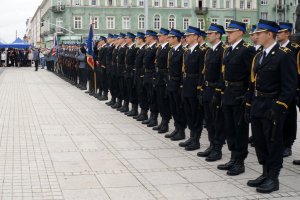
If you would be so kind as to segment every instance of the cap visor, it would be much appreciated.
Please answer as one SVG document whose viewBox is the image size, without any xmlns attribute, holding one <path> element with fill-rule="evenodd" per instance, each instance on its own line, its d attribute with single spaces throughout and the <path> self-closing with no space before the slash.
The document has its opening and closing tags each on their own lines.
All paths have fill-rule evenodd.
<svg viewBox="0 0 300 200">
<path fill-rule="evenodd" d="M 184 34 L 184 36 L 193 35 L 195 35 L 195 33 L 188 33 L 188 32 Z"/>
<path fill-rule="evenodd" d="M 209 30 L 206 31 L 207 35 L 209 33 L 217 33 L 217 31 Z"/>
<path fill-rule="evenodd" d="M 241 29 L 233 28 L 229 28 L 229 27 L 224 31 L 229 32 L 239 31 Z"/>
<path fill-rule="evenodd" d="M 278 33 L 288 31 L 288 29 L 280 29 L 279 31 L 278 29 Z"/>
<path fill-rule="evenodd" d="M 268 31 L 267 29 L 256 29 L 254 32 L 254 33 L 258 33 Z"/>
</svg>

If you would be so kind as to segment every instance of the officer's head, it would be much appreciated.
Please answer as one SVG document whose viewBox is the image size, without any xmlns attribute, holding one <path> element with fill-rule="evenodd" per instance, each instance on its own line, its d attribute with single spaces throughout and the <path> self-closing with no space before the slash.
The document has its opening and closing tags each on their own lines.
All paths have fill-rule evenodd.
<svg viewBox="0 0 300 200">
<path fill-rule="evenodd" d="M 107 37 L 107 41 L 110 45 L 112 42 L 114 37 L 113 34 L 109 33 L 108 33 Z"/>
<path fill-rule="evenodd" d="M 129 45 L 133 43 L 135 41 L 135 37 L 136 37 L 133 33 L 127 32 L 126 37 L 125 35 L 125 40 L 126 44 L 130 44 Z"/>
<path fill-rule="evenodd" d="M 167 42 L 168 38 L 168 35 L 170 31 L 164 28 L 161 28 L 158 34 L 157 34 L 159 42 L 159 43 L 163 44 L 163 43 Z"/>
<path fill-rule="evenodd" d="M 118 38 L 120 46 L 121 45 L 125 43 L 125 37 L 126 35 L 124 33 L 120 33 Z"/>
<path fill-rule="evenodd" d="M 233 44 L 241 39 L 246 32 L 246 25 L 245 23 L 232 20 L 226 29 L 227 36 L 228 42 L 229 44 Z"/>
<path fill-rule="evenodd" d="M 278 42 L 284 42 L 288 40 L 291 35 L 291 34 L 293 30 L 293 25 L 292 23 L 280 22 L 279 25 L 280 28 L 277 34 L 277 38 Z"/>
<path fill-rule="evenodd" d="M 145 43 L 145 34 L 141 32 L 137 32 L 135 40 L 136 40 L 137 45 L 141 45 Z"/>
<path fill-rule="evenodd" d="M 221 40 L 223 34 L 225 34 L 225 31 L 223 26 L 216 24 L 212 23 L 206 32 L 207 34 L 207 39 L 209 43 L 214 44 L 215 44 Z"/>
<path fill-rule="evenodd" d="M 256 33 L 255 34 L 256 26 L 257 25 L 252 25 L 250 33 L 249 32 L 250 38 L 253 44 L 257 45 L 258 43 L 258 37 Z"/>
<path fill-rule="evenodd" d="M 186 38 L 186 42 L 190 45 L 197 43 L 198 43 L 198 40 L 201 35 L 201 33 L 200 29 L 192 26 L 189 26 L 185 34 Z"/>
<path fill-rule="evenodd" d="M 98 45 L 102 46 L 107 42 L 107 38 L 103 36 L 100 36 Z"/>
<path fill-rule="evenodd" d="M 277 23 L 273 21 L 261 20 L 260 19 L 258 25 L 257 23 L 257 28 L 255 31 L 258 37 L 258 44 L 263 45 L 261 46 L 267 47 L 274 43 L 276 38 L 277 32 L 278 34 L 279 27 Z"/>
<path fill-rule="evenodd" d="M 156 32 L 151 30 L 147 30 L 145 36 L 145 40 L 147 45 L 153 44 L 152 43 L 157 41 L 157 34 Z"/>
<path fill-rule="evenodd" d="M 171 30 L 168 35 L 168 43 L 169 41 L 170 45 L 175 46 L 179 44 L 183 35 L 184 34 L 180 31 L 176 29 L 171 29 Z"/>
</svg>

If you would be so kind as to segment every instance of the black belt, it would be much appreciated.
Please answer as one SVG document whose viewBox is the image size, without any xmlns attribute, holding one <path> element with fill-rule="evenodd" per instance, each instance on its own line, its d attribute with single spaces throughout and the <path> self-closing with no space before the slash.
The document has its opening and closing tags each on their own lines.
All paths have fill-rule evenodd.
<svg viewBox="0 0 300 200">
<path fill-rule="evenodd" d="M 179 81 L 181 80 L 181 77 L 169 76 L 169 78 L 170 80 Z"/>
<path fill-rule="evenodd" d="M 276 92 L 267 93 L 258 91 L 259 90 L 254 90 L 254 96 L 256 97 L 260 97 L 273 98 L 277 98 L 278 97 L 278 93 Z"/>
<path fill-rule="evenodd" d="M 187 79 L 189 78 L 193 79 L 191 78 L 198 78 L 199 76 L 199 74 L 194 74 L 184 73 L 183 76 L 183 78 Z"/>
<path fill-rule="evenodd" d="M 243 82 L 235 82 L 225 81 L 225 86 L 227 87 L 231 86 L 238 87 L 244 86 L 245 82 L 241 81 Z"/>
<path fill-rule="evenodd" d="M 168 71 L 168 69 L 156 68 L 156 72 L 158 72 L 167 73 Z"/>
<path fill-rule="evenodd" d="M 217 83 L 215 82 L 213 82 L 205 81 L 205 86 L 208 87 L 217 87 Z"/>
<path fill-rule="evenodd" d="M 145 72 L 155 72 L 155 70 L 153 69 L 145 69 Z"/>
</svg>

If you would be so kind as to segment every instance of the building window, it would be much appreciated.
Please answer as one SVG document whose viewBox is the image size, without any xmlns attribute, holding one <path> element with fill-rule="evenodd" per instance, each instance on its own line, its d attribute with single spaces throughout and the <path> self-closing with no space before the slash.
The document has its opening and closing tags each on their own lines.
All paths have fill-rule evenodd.
<svg viewBox="0 0 300 200">
<path fill-rule="evenodd" d="M 82 29 L 82 16 L 75 16 L 74 19 L 74 29 Z"/>
<path fill-rule="evenodd" d="M 261 19 L 267 20 L 268 18 L 268 13 L 266 12 L 261 12 Z"/>
<path fill-rule="evenodd" d="M 62 0 L 57 0 L 57 6 L 62 6 L 63 4 Z"/>
<path fill-rule="evenodd" d="M 161 27 L 161 20 L 159 15 L 155 15 L 154 18 L 154 27 L 153 25 L 154 29 L 160 29 Z"/>
<path fill-rule="evenodd" d="M 122 18 L 122 29 L 130 29 L 130 18 L 127 16 L 123 17 Z"/>
<path fill-rule="evenodd" d="M 174 15 L 170 15 L 169 17 L 168 26 L 169 29 L 176 28 L 176 19 Z"/>
<path fill-rule="evenodd" d="M 123 1 L 123 6 L 129 6 L 129 0 L 123 0 L 122 3 Z"/>
<path fill-rule="evenodd" d="M 99 17 L 95 16 L 92 16 L 90 20 L 92 24 L 93 22 L 94 24 L 94 29 L 99 29 Z"/>
<path fill-rule="evenodd" d="M 268 0 L 261 0 L 261 5 L 268 5 Z"/>
<path fill-rule="evenodd" d="M 249 28 L 250 26 L 250 18 L 244 18 L 243 17 L 242 22 L 246 24 L 246 28 Z"/>
<path fill-rule="evenodd" d="M 217 8 L 217 0 L 212 0 L 212 8 Z"/>
<path fill-rule="evenodd" d="M 144 15 L 139 15 L 138 20 L 138 29 L 144 29 L 145 27 L 145 19 Z"/>
<path fill-rule="evenodd" d="M 231 8 L 231 0 L 226 0 L 225 5 L 226 10 L 227 9 Z"/>
<path fill-rule="evenodd" d="M 240 9 L 244 9 L 244 0 L 241 0 L 240 3 Z"/>
<path fill-rule="evenodd" d="M 183 30 L 187 30 L 190 24 L 190 18 L 183 18 Z"/>
<path fill-rule="evenodd" d="M 115 29 L 115 17 L 111 16 L 107 16 L 109 17 L 106 17 L 106 29 Z"/>
<path fill-rule="evenodd" d="M 160 0 L 154 0 L 154 5 L 153 3 L 154 7 L 159 7 L 160 5 Z"/>
<path fill-rule="evenodd" d="M 113 0 L 107 0 L 107 6 L 113 6 Z"/>
<path fill-rule="evenodd" d="M 205 22 L 204 18 L 198 18 L 197 21 L 197 26 L 200 30 L 204 30 L 205 28 Z"/>
<path fill-rule="evenodd" d="M 76 6 L 80 6 L 81 4 L 81 0 L 74 0 L 74 5 Z"/>
<path fill-rule="evenodd" d="M 56 32 L 63 32 L 63 28 L 62 30 L 63 24 L 63 18 L 61 17 L 57 18 L 56 19 Z"/>
<path fill-rule="evenodd" d="M 219 24 L 219 19 L 217 18 L 211 18 L 211 23 Z"/>
<path fill-rule="evenodd" d="M 90 3 L 90 5 L 95 6 L 97 5 L 97 0 L 91 0 Z"/>
<path fill-rule="evenodd" d="M 144 0 L 138 0 L 138 1 L 137 5 L 141 7 L 145 6 L 144 5 Z"/>
<path fill-rule="evenodd" d="M 294 6 L 297 6 L 298 4 L 298 0 L 294 0 Z"/>
<path fill-rule="evenodd" d="M 189 0 L 183 0 L 183 6 L 184 8 L 188 8 L 190 5 L 189 4 Z"/>
<path fill-rule="evenodd" d="M 175 7 L 175 0 L 168 0 L 168 7 Z"/>
<path fill-rule="evenodd" d="M 227 28 L 230 23 L 230 21 L 233 19 L 229 18 L 226 18 L 225 21 L 225 28 Z"/>
<path fill-rule="evenodd" d="M 247 9 L 252 9 L 252 0 L 247 0 Z"/>
</svg>

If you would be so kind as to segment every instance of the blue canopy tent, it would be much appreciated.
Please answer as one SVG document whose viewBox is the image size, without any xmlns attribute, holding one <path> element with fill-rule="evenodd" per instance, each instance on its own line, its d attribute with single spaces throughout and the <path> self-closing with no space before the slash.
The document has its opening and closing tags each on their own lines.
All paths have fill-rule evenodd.
<svg viewBox="0 0 300 200">
<path fill-rule="evenodd" d="M 18 37 L 15 41 L 10 44 L 0 44 L 0 48 L 11 48 L 22 49 L 26 49 L 30 47 L 31 45 L 27 43 L 19 38 Z"/>
</svg>

